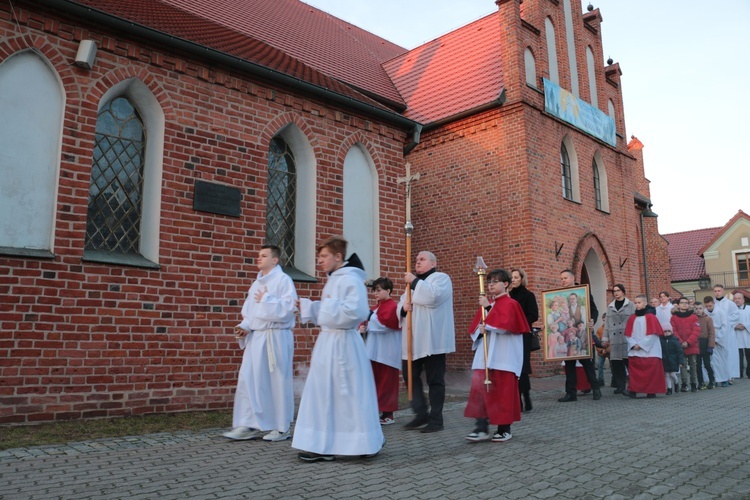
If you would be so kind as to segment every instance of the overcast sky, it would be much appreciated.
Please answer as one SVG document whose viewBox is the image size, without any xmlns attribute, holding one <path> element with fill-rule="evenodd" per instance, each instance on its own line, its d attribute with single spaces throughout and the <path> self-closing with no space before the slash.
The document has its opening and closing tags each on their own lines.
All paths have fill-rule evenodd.
<svg viewBox="0 0 750 500">
<path fill-rule="evenodd" d="M 750 0 L 725 0 L 715 3 L 702 0 L 599 0 L 591 2 L 601 13 L 604 58 L 610 57 L 621 66 L 627 138 L 634 134 L 643 142 L 646 176 L 651 182 L 652 209 L 659 214 L 659 227 L 662 234 L 723 225 L 741 209 L 750 214 L 750 153 L 740 153 L 750 141 L 748 121 L 750 117 L 750 65 L 747 58 L 750 47 Z M 496 10 L 495 0 L 304 0 L 310 4 L 402 46 L 410 49 Z M 582 0 L 584 10 L 589 0 Z"/>
</svg>

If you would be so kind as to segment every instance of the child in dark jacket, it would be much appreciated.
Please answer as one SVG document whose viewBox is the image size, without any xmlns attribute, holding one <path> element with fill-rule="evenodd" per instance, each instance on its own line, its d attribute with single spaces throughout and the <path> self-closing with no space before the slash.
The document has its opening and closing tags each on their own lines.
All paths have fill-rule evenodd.
<svg viewBox="0 0 750 500">
<path fill-rule="evenodd" d="M 665 380 L 667 388 L 666 395 L 671 395 L 673 392 L 673 387 L 675 393 L 679 392 L 679 382 L 678 373 L 681 365 L 684 365 L 685 359 L 683 350 L 680 339 L 674 336 L 671 330 L 664 330 L 664 336 L 659 337 L 661 342 L 662 352 L 662 358 L 665 375 Z"/>
</svg>

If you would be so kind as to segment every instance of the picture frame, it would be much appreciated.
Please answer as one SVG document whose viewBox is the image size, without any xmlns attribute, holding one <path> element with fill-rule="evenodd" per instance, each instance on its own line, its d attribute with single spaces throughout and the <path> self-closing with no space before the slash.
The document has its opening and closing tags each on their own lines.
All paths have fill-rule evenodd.
<svg viewBox="0 0 750 500">
<path fill-rule="evenodd" d="M 542 353 L 544 361 L 559 361 L 585 359 L 590 359 L 593 347 L 592 334 L 589 324 L 590 314 L 589 288 L 587 284 L 561 289 L 555 289 L 542 292 L 543 319 L 544 327 L 541 333 L 542 341 Z"/>
</svg>

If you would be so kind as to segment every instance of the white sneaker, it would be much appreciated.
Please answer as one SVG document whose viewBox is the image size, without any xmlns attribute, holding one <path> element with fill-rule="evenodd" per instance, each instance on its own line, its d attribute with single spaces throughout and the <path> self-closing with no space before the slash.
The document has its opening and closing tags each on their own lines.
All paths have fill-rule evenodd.
<svg viewBox="0 0 750 500">
<path fill-rule="evenodd" d="M 492 442 L 504 442 L 509 440 L 513 437 L 512 436 L 510 432 L 497 432 L 493 435 L 492 440 Z"/>
<path fill-rule="evenodd" d="M 263 436 L 262 440 L 272 442 L 288 440 L 291 436 L 289 431 L 283 432 L 283 433 L 277 430 L 273 430 L 267 434 Z"/>
<path fill-rule="evenodd" d="M 230 431 L 223 433 L 223 436 L 229 439 L 236 440 L 249 440 L 256 439 L 260 436 L 261 432 L 259 430 L 241 426 L 235 428 Z"/>
<path fill-rule="evenodd" d="M 490 440 L 490 436 L 487 432 L 479 431 L 474 431 L 464 438 L 472 442 L 478 442 Z"/>
</svg>

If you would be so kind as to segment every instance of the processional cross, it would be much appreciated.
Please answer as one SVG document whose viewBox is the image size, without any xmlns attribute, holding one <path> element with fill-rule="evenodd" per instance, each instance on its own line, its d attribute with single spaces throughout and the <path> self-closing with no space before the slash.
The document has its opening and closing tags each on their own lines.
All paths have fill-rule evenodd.
<svg viewBox="0 0 750 500">
<path fill-rule="evenodd" d="M 406 218 L 406 222 L 404 227 L 406 236 L 406 274 L 411 273 L 411 238 L 413 230 L 413 225 L 411 219 L 411 184 L 420 178 L 420 173 L 411 174 L 410 163 L 405 164 L 406 175 L 396 179 L 399 184 L 405 184 L 406 194 L 406 207 L 405 212 Z M 412 401 L 412 330 L 411 311 L 407 311 L 406 322 L 407 326 L 406 330 L 407 336 L 407 377 L 408 401 Z M 411 286 L 407 284 L 406 291 L 406 302 L 411 303 Z"/>
</svg>

